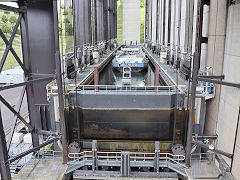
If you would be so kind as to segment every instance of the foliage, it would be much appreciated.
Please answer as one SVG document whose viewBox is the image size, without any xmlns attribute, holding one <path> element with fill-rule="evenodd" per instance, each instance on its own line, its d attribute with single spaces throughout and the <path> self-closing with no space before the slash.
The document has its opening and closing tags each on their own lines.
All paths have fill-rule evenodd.
<svg viewBox="0 0 240 180">
<path fill-rule="evenodd" d="M 58 29 L 59 33 L 59 36 L 62 36 L 62 29 L 59 25 Z"/>
<path fill-rule="evenodd" d="M 65 6 L 63 5 L 61 5 L 61 9 L 65 9 Z"/>
<path fill-rule="evenodd" d="M 65 29 L 66 35 L 73 35 L 73 29 L 72 24 L 68 23 L 65 25 Z"/>
<path fill-rule="evenodd" d="M 17 22 L 17 18 L 15 16 L 11 16 L 9 19 L 9 22 L 13 24 Z"/>
<path fill-rule="evenodd" d="M 145 4 L 145 0 L 141 0 L 141 4 L 140 7 L 143 8 L 144 8 Z"/>
<path fill-rule="evenodd" d="M 67 24 L 70 23 L 69 19 L 67 18 L 66 17 L 63 21 L 63 23 Z"/>
<path fill-rule="evenodd" d="M 4 23 L 6 23 L 8 20 L 7 16 L 5 15 L 4 14 L 1 18 L 1 21 Z"/>
<path fill-rule="evenodd" d="M 4 33 L 7 33 L 5 34 L 11 33 L 11 29 L 7 24 L 3 24 L 1 28 Z"/>
<path fill-rule="evenodd" d="M 68 15 L 68 11 L 66 10 L 64 10 L 63 13 L 63 15 Z"/>
<path fill-rule="evenodd" d="M 4 14 L 10 14 L 10 12 L 8 11 L 4 11 Z"/>
</svg>

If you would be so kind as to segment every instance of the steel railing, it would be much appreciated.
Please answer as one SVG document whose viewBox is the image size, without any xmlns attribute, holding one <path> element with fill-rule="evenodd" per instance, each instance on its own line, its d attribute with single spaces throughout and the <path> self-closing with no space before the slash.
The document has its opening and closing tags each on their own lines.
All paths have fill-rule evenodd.
<svg viewBox="0 0 240 180">
<path fill-rule="evenodd" d="M 155 158 L 155 153 L 136 152 L 130 152 L 130 160 L 133 161 L 153 161 Z M 68 154 L 68 158 L 73 161 L 90 160 L 92 160 L 93 155 L 92 151 L 82 151 L 84 152 L 76 153 L 70 153 Z M 121 152 L 99 152 L 98 150 L 97 155 L 97 159 L 100 160 L 104 160 L 108 161 L 112 160 L 119 161 L 121 158 Z M 170 161 L 175 163 L 179 163 L 184 161 L 185 160 L 185 156 L 183 155 L 174 155 L 170 153 L 160 153 L 159 160 L 168 162 Z"/>
<path fill-rule="evenodd" d="M 169 93 L 176 92 L 176 87 L 174 86 L 142 86 L 144 87 L 128 85 L 126 86 L 108 85 L 79 85 L 77 91 L 82 91 L 83 93 L 87 92 L 92 91 L 96 93 L 102 92 L 109 93 L 129 92 L 153 92 L 159 94 L 157 93 L 163 92 L 167 92 Z"/>
</svg>

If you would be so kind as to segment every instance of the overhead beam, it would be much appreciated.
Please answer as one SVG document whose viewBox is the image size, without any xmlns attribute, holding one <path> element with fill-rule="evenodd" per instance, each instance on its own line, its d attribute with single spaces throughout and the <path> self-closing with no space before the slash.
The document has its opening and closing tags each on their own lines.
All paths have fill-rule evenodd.
<svg viewBox="0 0 240 180">
<path fill-rule="evenodd" d="M 42 78 L 40 78 L 32 80 L 30 80 L 20 83 L 9 85 L 4 86 L 0 87 L 0 91 L 4 90 L 18 87 L 27 85 L 35 83 L 38 83 L 51 80 L 55 79 L 57 77 L 54 75 L 51 76 Z"/>
<path fill-rule="evenodd" d="M 24 13 L 27 11 L 24 9 L 22 9 L 9 6 L 1 4 L 0 5 L 0 9 L 5 10 L 16 12 L 20 13 Z"/>
<path fill-rule="evenodd" d="M 198 78 L 203 78 L 216 79 L 221 79 L 221 80 L 225 78 L 225 76 L 223 75 L 218 75 L 220 76 L 216 75 L 201 75 L 203 76 L 198 76 Z"/>
<path fill-rule="evenodd" d="M 208 78 L 206 78 L 198 77 L 198 81 L 209 82 L 211 83 L 223 85 L 233 87 L 240 88 L 240 84 L 236 83 L 233 83 L 224 81 L 216 80 Z"/>
</svg>

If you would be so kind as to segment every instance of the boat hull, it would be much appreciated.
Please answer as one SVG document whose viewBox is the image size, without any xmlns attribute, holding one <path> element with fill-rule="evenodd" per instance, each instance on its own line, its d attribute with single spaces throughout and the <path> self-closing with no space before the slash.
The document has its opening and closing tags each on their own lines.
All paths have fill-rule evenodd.
<svg viewBox="0 0 240 180">
<path fill-rule="evenodd" d="M 123 69 L 123 67 L 130 67 L 132 72 L 139 72 L 147 68 L 148 66 L 148 62 L 140 63 L 128 63 L 124 64 L 126 63 L 119 64 L 115 61 L 112 61 L 112 65 L 115 70 L 116 68 L 116 70 L 121 72 Z"/>
</svg>

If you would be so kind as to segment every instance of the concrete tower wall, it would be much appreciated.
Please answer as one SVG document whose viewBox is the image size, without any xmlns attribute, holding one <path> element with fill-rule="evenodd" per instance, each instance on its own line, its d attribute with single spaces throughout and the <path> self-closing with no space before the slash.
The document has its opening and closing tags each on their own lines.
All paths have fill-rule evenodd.
<svg viewBox="0 0 240 180">
<path fill-rule="evenodd" d="M 126 0 L 122 0 L 123 6 L 123 42 L 129 44 L 131 40 L 135 45 L 136 41 L 138 42 L 136 43 L 140 43 L 140 0 L 130 0 L 132 1 Z"/>
<path fill-rule="evenodd" d="M 217 129 L 216 131 L 219 137 L 218 142 L 218 147 L 224 151 L 231 153 L 233 153 L 234 147 L 235 147 L 234 157 L 233 164 L 232 172 L 236 179 L 240 179 L 240 174 L 239 170 L 240 164 L 240 126 L 238 129 L 238 133 L 236 133 L 236 129 L 239 116 L 240 104 L 240 89 L 224 86 L 222 86 L 220 95 L 219 104 L 219 108 L 217 125 Z M 225 76 L 225 80 L 231 82 L 236 83 L 240 83 L 240 50 L 239 52 L 240 46 L 240 40 L 239 36 L 240 30 L 240 4 L 235 5 L 231 5 L 228 9 L 228 13 L 226 35 L 226 40 L 224 53 L 223 72 Z M 231 164 L 231 159 L 226 159 L 230 166 Z M 235 138 L 237 135 L 236 144 L 235 142 Z"/>
</svg>

